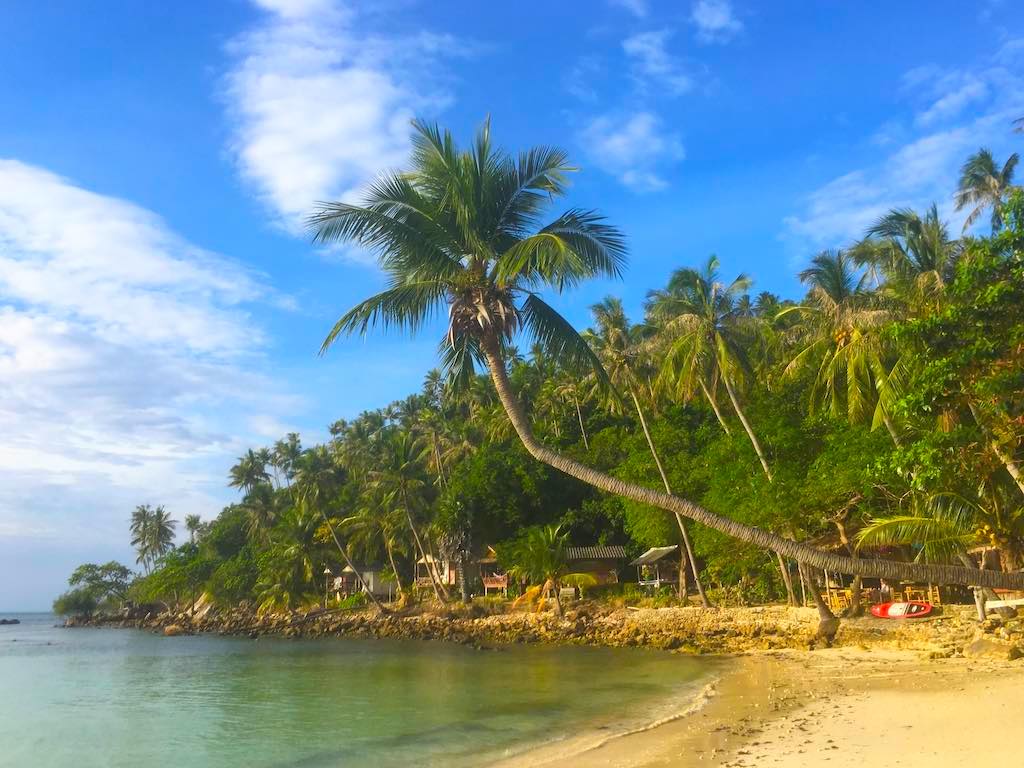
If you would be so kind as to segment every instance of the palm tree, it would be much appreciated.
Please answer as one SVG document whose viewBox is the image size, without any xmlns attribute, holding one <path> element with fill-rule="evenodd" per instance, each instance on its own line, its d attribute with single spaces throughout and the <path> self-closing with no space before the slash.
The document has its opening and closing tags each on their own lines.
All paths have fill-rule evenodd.
<svg viewBox="0 0 1024 768">
<path fill-rule="evenodd" d="M 858 275 L 852 257 L 844 251 L 824 251 L 812 258 L 812 266 L 799 273 L 800 281 L 810 286 L 806 304 L 781 310 L 780 317 L 797 311 L 806 319 L 799 349 L 786 366 L 782 375 L 790 377 L 808 369 L 816 374 L 811 386 L 809 407 L 811 415 L 823 409 L 835 417 L 844 414 L 851 424 L 863 422 L 874 411 L 886 426 L 894 443 L 900 446 L 900 439 L 890 416 L 891 405 L 879 396 L 889 378 L 879 328 L 891 319 L 891 313 L 877 306 L 863 289 L 864 275 Z"/>
<path fill-rule="evenodd" d="M 150 570 L 150 558 L 148 532 L 153 511 L 149 504 L 137 506 L 132 513 L 130 522 L 131 542 L 137 553 L 136 562 L 142 565 L 147 575 Z"/>
<path fill-rule="evenodd" d="M 142 564 L 146 573 L 150 573 L 157 560 L 173 548 L 175 523 L 163 506 L 152 507 L 146 504 L 137 506 L 131 516 L 130 529 L 132 536 L 131 543 L 137 552 L 137 563 Z"/>
<path fill-rule="evenodd" d="M 765 453 L 738 399 L 737 390 L 751 375 L 751 368 L 745 349 L 752 325 L 747 321 L 749 314 L 741 301 L 752 283 L 743 273 L 727 285 L 719 281 L 717 256 L 711 255 L 701 271 L 685 268 L 677 270 L 671 277 L 666 290 L 649 292 L 646 308 L 649 318 L 667 333 L 671 341 L 658 379 L 688 399 L 699 386 L 724 425 L 724 420 L 718 412 L 713 391 L 715 382 L 721 382 L 769 481 L 772 475 Z"/>
<path fill-rule="evenodd" d="M 170 515 L 161 504 L 153 510 L 148 526 L 149 530 L 148 537 L 150 550 L 154 561 L 165 554 L 173 548 L 174 544 L 175 529 L 177 524 L 175 520 L 171 519 Z"/>
<path fill-rule="evenodd" d="M 954 197 L 957 211 L 970 207 L 972 209 L 963 223 L 963 233 L 967 231 L 987 209 L 991 207 L 991 226 L 994 233 L 1002 227 L 1001 205 L 1006 195 L 1013 187 L 1013 177 L 1020 156 L 1013 152 L 1000 169 L 989 148 L 982 148 L 967 159 L 961 169 L 957 192 Z"/>
<path fill-rule="evenodd" d="M 593 211 L 570 210 L 543 227 L 539 222 L 549 200 L 564 195 L 569 167 L 564 152 L 547 148 L 532 149 L 513 159 L 493 148 L 486 123 L 469 151 L 459 151 L 450 132 L 415 122 L 411 171 L 386 174 L 370 185 L 362 206 L 343 202 L 324 204 L 309 220 L 316 242 L 354 241 L 376 252 L 389 283 L 384 291 L 362 302 L 340 318 L 321 346 L 324 353 L 341 334 L 362 333 L 377 325 L 413 333 L 446 308 L 449 325 L 439 352 L 452 379 L 465 383 L 479 362 L 485 361 L 499 398 L 524 447 L 535 458 L 594 487 L 687 517 L 745 542 L 773 550 L 817 568 L 871 577 L 1024 588 L 1024 576 L 940 565 L 899 563 L 885 560 L 859 560 L 811 547 L 706 510 L 690 501 L 617 479 L 546 447 L 534 437 L 529 420 L 509 381 L 503 353 L 517 333 L 526 332 L 569 367 L 588 364 L 601 371 L 600 363 L 573 327 L 535 292 L 545 285 L 559 292 L 595 275 L 619 276 L 627 253 L 622 235 Z"/>
<path fill-rule="evenodd" d="M 939 217 L 937 207 L 933 204 L 923 217 L 911 209 L 894 209 L 883 216 L 868 230 L 866 238 L 851 250 L 851 255 L 860 265 L 867 266 L 884 277 L 887 291 L 914 307 L 934 304 L 952 278 L 962 249 L 958 242 L 950 239 L 946 225 Z"/>
<path fill-rule="evenodd" d="M 274 445 L 271 460 L 272 466 L 284 476 L 286 483 L 289 487 L 294 476 L 295 467 L 302 453 L 302 449 L 299 434 L 293 432 L 287 434 L 285 438 L 277 441 Z"/>
<path fill-rule="evenodd" d="M 504 548 L 499 553 L 511 577 L 535 585 L 534 590 L 528 590 L 523 598 L 554 596 L 556 615 L 562 616 L 560 593 L 562 582 L 568 575 L 567 534 L 561 530 L 561 526 L 548 525 L 529 529 L 523 537 Z"/>
<path fill-rule="evenodd" d="M 428 449 L 423 448 L 409 431 L 400 431 L 391 437 L 386 443 L 377 468 L 371 471 L 371 487 L 380 493 L 384 504 L 402 511 L 419 554 L 425 564 L 430 582 L 436 597 L 441 602 L 447 602 L 448 595 L 436 572 L 437 560 L 427 537 L 422 536 L 415 520 L 416 515 L 425 507 L 423 472 Z"/>
<path fill-rule="evenodd" d="M 237 463 L 231 467 L 229 474 L 229 486 L 239 488 L 246 494 L 251 493 L 258 485 L 270 482 L 270 476 L 266 469 L 268 457 L 264 455 L 265 451 L 254 451 L 250 448 L 246 454 L 239 458 Z"/>
<path fill-rule="evenodd" d="M 601 361 L 615 391 L 627 393 L 633 404 L 649 448 L 667 494 L 672 493 L 662 462 L 653 442 L 637 392 L 641 386 L 641 362 L 633 328 L 631 328 L 619 298 L 607 297 L 601 302 L 592 306 L 591 310 L 597 327 L 595 332 L 588 333 L 586 337 Z M 690 565 L 694 573 L 695 585 L 704 607 L 711 607 L 701 581 L 688 532 L 681 515 L 676 512 L 675 517 Z M 686 565 L 682 563 L 680 570 L 680 600 L 686 600 L 684 581 Z M 614 406 L 619 398 L 612 397 L 611 402 Z"/>
<path fill-rule="evenodd" d="M 335 502 L 344 479 L 344 471 L 334 460 L 325 447 L 319 446 L 304 452 L 296 465 L 294 478 L 297 491 L 297 506 L 301 507 L 304 513 L 318 514 L 342 557 L 355 574 L 360 586 L 377 609 L 383 611 L 383 608 L 372 592 L 367 587 L 360 572 L 355 567 L 346 549 L 341 543 L 327 514 L 328 507 Z"/>
<path fill-rule="evenodd" d="M 190 514 L 185 516 L 185 527 L 189 534 L 190 542 L 194 544 L 196 541 L 197 536 L 202 529 L 203 526 L 201 518 L 198 514 Z"/>
</svg>

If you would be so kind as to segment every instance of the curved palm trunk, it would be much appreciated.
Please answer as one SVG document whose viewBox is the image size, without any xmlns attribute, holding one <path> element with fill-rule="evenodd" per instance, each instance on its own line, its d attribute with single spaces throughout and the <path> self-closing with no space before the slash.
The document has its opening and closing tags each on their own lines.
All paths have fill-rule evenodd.
<svg viewBox="0 0 1024 768">
<path fill-rule="evenodd" d="M 684 499 L 627 482 L 593 469 L 549 449 L 535 439 L 524 411 L 514 394 L 503 366 L 497 345 L 493 339 L 485 341 L 485 352 L 493 383 L 512 424 L 525 448 L 535 458 L 570 476 L 599 489 L 684 516 L 732 537 L 765 549 L 774 550 L 797 561 L 831 571 L 866 577 L 948 584 L 978 585 L 1014 589 L 1024 589 L 1024 573 L 1005 573 L 970 569 L 946 565 L 898 562 L 883 560 L 858 560 L 832 552 L 826 552 L 714 513 Z"/>
<path fill-rule="evenodd" d="M 975 421 L 988 440 L 994 453 L 1007 470 L 1013 480 L 1020 490 L 1024 495 L 1024 475 L 1021 470 L 1019 465 L 1012 456 L 1003 449 L 996 439 L 994 439 L 986 426 L 983 422 L 974 403 L 968 402 L 969 408 Z"/>
<path fill-rule="evenodd" d="M 332 525 L 323 510 L 321 508 L 320 513 L 330 533 L 333 540 L 346 563 L 346 565 L 352 569 L 362 589 L 366 593 L 373 604 L 380 612 L 384 612 L 383 607 L 366 584 L 360 572 L 355 567 L 337 536 Z"/>
<path fill-rule="evenodd" d="M 756 436 L 739 403 L 734 390 L 729 380 L 726 376 L 722 376 L 722 380 L 725 386 L 734 410 L 739 418 L 744 428 L 770 483 L 774 480 L 767 461 L 761 446 Z"/>
<path fill-rule="evenodd" d="M 424 561 L 430 582 L 436 597 L 438 601 L 444 603 L 445 601 L 442 597 L 435 579 L 434 568 L 431 567 L 433 563 L 429 561 L 421 540 L 413 521 L 410 508 L 408 503 L 404 488 L 402 490 L 403 507 L 405 512 L 407 524 L 413 536 L 416 547 Z M 432 555 L 430 560 L 433 560 Z"/>
<path fill-rule="evenodd" d="M 584 443 L 585 449 L 589 451 L 589 444 L 587 435 L 582 416 L 578 399 L 574 394 L 573 398 L 583 441 Z"/>
<path fill-rule="evenodd" d="M 676 511 L 675 516 L 686 551 L 687 558 L 693 570 L 695 584 L 704 607 L 711 607 L 700 579 L 687 530 L 681 515 Z M 631 389 L 630 394 L 634 403 L 644 434 L 667 493 L 672 494 L 671 488 L 659 456 L 654 445 L 640 404 L 635 392 Z M 685 591 L 680 597 L 685 600 Z M 681 561 L 681 568 L 686 567 Z"/>
<path fill-rule="evenodd" d="M 717 419 L 726 434 L 731 436 L 731 431 L 722 414 L 719 408 L 715 398 L 709 390 L 703 380 L 699 380 L 699 384 Z"/>
</svg>

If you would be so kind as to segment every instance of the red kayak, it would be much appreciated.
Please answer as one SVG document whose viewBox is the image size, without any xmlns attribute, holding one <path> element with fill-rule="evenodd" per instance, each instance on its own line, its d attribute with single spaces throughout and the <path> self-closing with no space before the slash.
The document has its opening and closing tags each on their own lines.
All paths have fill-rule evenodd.
<svg viewBox="0 0 1024 768">
<path fill-rule="evenodd" d="M 890 602 L 871 606 L 871 612 L 875 617 L 892 619 L 913 618 L 919 618 L 924 617 L 932 613 L 933 607 L 931 603 L 920 601 L 909 601 L 905 602 Z"/>
</svg>

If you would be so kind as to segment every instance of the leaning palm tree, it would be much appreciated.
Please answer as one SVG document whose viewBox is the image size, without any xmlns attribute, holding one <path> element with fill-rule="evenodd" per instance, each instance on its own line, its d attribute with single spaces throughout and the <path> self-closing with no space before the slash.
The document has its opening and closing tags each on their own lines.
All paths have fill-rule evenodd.
<svg viewBox="0 0 1024 768">
<path fill-rule="evenodd" d="M 1003 199 L 1013 187 L 1013 176 L 1020 157 L 1014 152 L 1000 168 L 990 150 L 986 148 L 982 148 L 967 159 L 961 169 L 957 192 L 954 197 L 956 210 L 971 209 L 963 225 L 963 232 L 967 231 L 987 209 L 991 209 L 991 225 L 993 232 L 997 231 L 1003 226 L 1001 210 Z"/>
<path fill-rule="evenodd" d="M 370 185 L 362 204 L 325 202 L 309 221 L 317 243 L 353 241 L 377 253 L 388 287 L 344 313 L 327 336 L 320 351 L 325 352 L 340 335 L 365 332 L 376 325 L 415 333 L 446 309 L 449 323 L 439 350 L 446 369 L 455 381 L 466 382 L 480 362 L 486 364 L 499 398 L 522 444 L 535 458 L 594 487 L 687 517 L 745 542 L 776 551 L 817 568 L 872 577 L 1024 588 L 1024 574 L 1007 574 L 940 565 L 857 559 L 802 544 L 710 511 L 684 499 L 615 478 L 550 449 L 535 438 L 530 423 L 508 377 L 503 352 L 519 333 L 529 334 L 553 356 L 571 366 L 589 364 L 600 373 L 600 362 L 571 325 L 537 294 L 545 286 L 559 292 L 593 276 L 619 276 L 627 253 L 621 233 L 592 211 L 570 210 L 543 226 L 540 219 L 549 201 L 566 193 L 566 175 L 572 170 L 563 151 L 549 148 L 535 148 L 512 158 L 493 148 L 486 123 L 469 150 L 459 151 L 450 132 L 415 122 L 411 170 L 385 174 Z"/>
</svg>

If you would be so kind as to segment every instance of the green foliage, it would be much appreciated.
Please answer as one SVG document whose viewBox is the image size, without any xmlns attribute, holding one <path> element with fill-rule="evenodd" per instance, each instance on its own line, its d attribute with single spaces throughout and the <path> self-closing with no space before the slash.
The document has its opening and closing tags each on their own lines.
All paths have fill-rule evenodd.
<svg viewBox="0 0 1024 768">
<path fill-rule="evenodd" d="M 64 593 L 54 600 L 52 611 L 59 616 L 88 616 L 95 612 L 101 603 L 88 588 L 75 588 Z"/>
</svg>

